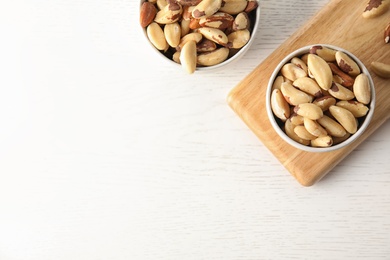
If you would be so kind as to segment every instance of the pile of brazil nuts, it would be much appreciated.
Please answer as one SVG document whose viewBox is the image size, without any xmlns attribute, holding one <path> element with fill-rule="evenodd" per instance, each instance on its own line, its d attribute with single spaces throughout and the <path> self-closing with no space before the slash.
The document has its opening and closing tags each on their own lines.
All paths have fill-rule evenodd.
<svg viewBox="0 0 390 260">
<path fill-rule="evenodd" d="M 146 31 L 147 37 L 154 47 L 162 53 L 168 58 L 182 65 L 185 71 L 190 74 L 194 73 L 197 67 L 207 67 L 219 64 L 233 56 L 244 46 L 247 44 L 250 38 L 258 4 L 257 0 L 147 0 L 141 4 L 140 13 L 140 24 Z"/>
<path fill-rule="evenodd" d="M 303 145 L 315 147 L 329 147 L 340 143 L 346 140 L 358 130 L 359 126 L 364 120 L 369 110 L 369 105 L 371 101 L 371 86 L 368 76 L 362 72 L 357 63 L 346 53 L 323 46 L 312 46 L 309 52 L 299 57 L 295 57 L 281 67 L 280 71 L 273 83 L 271 95 L 271 109 L 279 125 L 290 138 Z"/>
</svg>

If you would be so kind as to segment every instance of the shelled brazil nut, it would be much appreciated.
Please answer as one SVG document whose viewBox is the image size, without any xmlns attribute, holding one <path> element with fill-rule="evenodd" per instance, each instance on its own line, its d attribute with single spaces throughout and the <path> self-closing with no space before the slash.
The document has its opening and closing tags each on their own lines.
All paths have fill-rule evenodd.
<svg viewBox="0 0 390 260">
<path fill-rule="evenodd" d="M 194 73 L 197 68 L 211 67 L 220 64 L 236 55 L 250 40 L 253 35 L 253 30 L 259 5 L 257 0 L 146 0 L 141 1 L 140 12 L 140 25 L 145 31 L 148 39 L 155 49 L 156 49 L 167 58 L 177 63 L 181 64 L 185 71 L 190 74 Z M 191 47 L 185 47 L 188 43 Z M 196 48 L 192 47 L 195 43 Z"/>
<path fill-rule="evenodd" d="M 375 98 L 372 81 L 362 63 L 356 61 L 356 57 L 339 48 L 326 45 L 307 46 L 307 50 L 294 56 L 289 57 L 279 64 L 269 83 L 268 97 L 267 104 L 275 120 L 274 127 L 281 129 L 287 137 L 300 145 L 311 148 L 305 149 L 312 151 L 321 148 L 330 148 L 350 139 L 355 135 L 365 122 L 365 127 L 369 120 L 365 121 L 369 112 L 373 112 L 372 99 Z"/>
</svg>

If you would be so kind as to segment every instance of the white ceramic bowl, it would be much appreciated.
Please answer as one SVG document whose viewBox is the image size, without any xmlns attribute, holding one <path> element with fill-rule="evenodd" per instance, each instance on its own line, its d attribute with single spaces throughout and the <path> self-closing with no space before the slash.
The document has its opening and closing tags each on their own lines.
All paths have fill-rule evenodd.
<svg viewBox="0 0 390 260">
<path fill-rule="evenodd" d="M 247 44 L 237 51 L 234 55 L 230 56 L 223 62 L 219 64 L 211 66 L 203 67 L 197 67 L 195 73 L 204 72 L 215 72 L 227 66 L 232 64 L 237 61 L 244 56 L 244 55 L 248 50 L 254 41 L 257 34 L 259 25 L 260 17 L 260 4 L 258 0 L 258 7 L 249 14 L 249 17 L 251 22 L 250 33 L 251 31 L 251 36 Z M 182 69 L 180 64 L 177 63 L 161 51 L 155 48 L 149 40 L 145 29 L 144 29 L 139 26 L 143 31 L 146 41 L 152 50 L 151 51 L 155 52 L 157 57 L 162 61 L 168 63 L 166 64 L 179 68 L 177 69 Z M 140 8 L 142 3 L 146 0 L 140 0 Z"/>
<path fill-rule="evenodd" d="M 376 100 L 374 83 L 370 74 L 366 67 L 355 55 L 344 49 L 333 45 L 325 44 L 315 44 L 303 47 L 294 51 L 281 60 L 272 74 L 267 87 L 266 96 L 266 108 L 268 117 L 274 129 L 283 140 L 294 147 L 301 150 L 309 152 L 327 152 L 334 151 L 347 146 L 353 142 L 361 136 L 369 125 L 374 113 L 375 104 Z M 271 106 L 271 96 L 273 84 L 283 65 L 289 62 L 294 57 L 299 57 L 309 52 L 309 51 L 312 46 L 322 46 L 344 52 L 357 63 L 361 70 L 361 72 L 367 75 L 371 86 L 371 102 L 367 105 L 369 110 L 365 117 L 359 118 L 358 130 L 343 142 L 327 147 L 317 147 L 307 146 L 297 142 L 290 138 L 283 130 L 283 122 L 274 115 Z"/>
</svg>

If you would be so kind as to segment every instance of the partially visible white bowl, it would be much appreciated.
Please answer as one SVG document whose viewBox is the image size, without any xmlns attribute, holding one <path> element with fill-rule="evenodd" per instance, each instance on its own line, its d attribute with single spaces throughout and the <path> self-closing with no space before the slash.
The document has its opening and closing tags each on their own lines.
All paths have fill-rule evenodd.
<svg viewBox="0 0 390 260">
<path fill-rule="evenodd" d="M 245 55 L 245 54 L 249 49 L 253 43 L 256 37 L 258 31 L 260 20 L 260 16 L 261 10 L 259 0 L 258 3 L 258 7 L 250 13 L 248 14 L 251 22 L 250 30 L 251 34 L 250 38 L 246 45 L 244 46 L 231 56 L 230 56 L 224 61 L 216 65 L 211 66 L 207 66 L 197 67 L 195 73 L 200 72 L 215 72 L 227 67 L 227 66 L 232 64 L 236 62 Z M 169 65 L 182 69 L 180 64 L 174 61 L 170 58 L 166 56 L 163 52 L 156 49 L 153 45 L 149 40 L 145 28 L 141 28 L 147 42 L 151 48 L 157 55 L 159 59 L 165 62 Z M 146 0 L 140 0 L 140 8 L 142 4 Z"/>
<path fill-rule="evenodd" d="M 271 76 L 267 87 L 266 96 L 266 109 L 268 117 L 274 129 L 283 140 L 294 147 L 301 150 L 309 152 L 328 152 L 337 150 L 348 146 L 362 135 L 369 125 L 374 114 L 375 105 L 376 101 L 375 88 L 371 75 L 365 65 L 355 55 L 348 51 L 337 46 L 326 44 L 312 44 L 314 45 L 305 46 L 292 52 L 283 59 L 279 63 L 274 70 Z M 366 116 L 360 119 L 362 121 L 358 126 L 358 130 L 347 139 L 341 143 L 327 147 L 317 147 L 307 146 L 293 140 L 286 134 L 282 128 L 283 124 L 273 113 L 271 106 L 271 95 L 273 88 L 273 83 L 275 80 L 284 64 L 288 63 L 293 57 L 299 57 L 309 52 L 312 46 L 322 46 L 346 53 L 351 58 L 355 61 L 360 68 L 362 73 L 367 74 L 371 88 L 371 100 L 368 106 L 369 110 Z"/>
</svg>

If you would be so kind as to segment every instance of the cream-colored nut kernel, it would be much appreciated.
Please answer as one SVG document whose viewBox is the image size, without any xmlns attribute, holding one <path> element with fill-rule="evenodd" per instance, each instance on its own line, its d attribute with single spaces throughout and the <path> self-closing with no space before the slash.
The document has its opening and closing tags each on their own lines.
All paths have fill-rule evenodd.
<svg viewBox="0 0 390 260">
<path fill-rule="evenodd" d="M 238 30 L 231 33 L 227 36 L 228 38 L 228 42 L 227 46 L 232 49 L 239 49 L 246 45 L 249 41 L 250 37 L 250 32 L 248 29 L 244 29 L 242 30 Z"/>
<path fill-rule="evenodd" d="M 210 40 L 204 38 L 198 43 L 197 44 L 197 52 L 200 53 L 208 52 L 216 50 L 217 46 L 218 45 L 214 42 Z"/>
<path fill-rule="evenodd" d="M 181 28 L 178 22 L 174 22 L 176 23 L 166 24 L 164 27 L 164 34 L 167 42 L 170 46 L 175 48 L 176 47 L 179 45 L 181 37 Z"/>
<path fill-rule="evenodd" d="M 328 136 L 322 136 L 310 141 L 311 142 L 311 146 L 314 147 L 329 147 L 333 145 L 333 141 L 332 137 Z"/>
<path fill-rule="evenodd" d="M 293 86 L 310 95 L 318 98 L 322 96 L 322 92 L 320 87 L 319 87 L 317 83 L 314 79 L 307 77 L 302 77 L 297 79 L 293 82 Z"/>
<path fill-rule="evenodd" d="M 168 4 L 167 0 L 156 0 L 156 4 L 159 10 L 163 9 L 164 7 L 168 5 Z"/>
<path fill-rule="evenodd" d="M 335 105 L 337 101 L 336 100 L 335 98 L 329 95 L 324 95 L 326 96 L 323 96 L 314 100 L 313 103 L 314 104 L 320 107 L 322 111 L 326 111 L 328 110 L 330 106 Z"/>
<path fill-rule="evenodd" d="M 290 118 L 291 123 L 297 126 L 299 125 L 303 125 L 304 123 L 304 117 L 299 115 L 295 113 L 294 113 L 290 116 L 289 120 Z"/>
<path fill-rule="evenodd" d="M 183 10 L 181 5 L 174 2 L 170 3 L 169 3 L 160 10 L 157 13 L 155 17 L 154 21 L 160 24 L 167 24 L 177 22 L 182 17 L 181 13 L 182 15 Z"/>
<path fill-rule="evenodd" d="M 195 41 L 197 43 L 201 41 L 203 37 L 202 34 L 196 32 L 192 32 L 182 37 L 178 46 L 177 45 L 177 50 L 180 51 L 185 44 L 190 41 Z"/>
<path fill-rule="evenodd" d="M 199 54 L 198 57 L 197 63 L 202 66 L 211 66 L 216 65 L 221 63 L 227 59 L 229 54 L 229 49 L 224 47 L 222 47 L 210 52 L 204 53 Z"/>
<path fill-rule="evenodd" d="M 308 103 L 312 102 L 313 98 L 313 97 L 298 89 L 294 87 L 291 83 L 287 82 L 283 82 L 281 85 L 281 91 L 284 97 L 288 103 L 294 106 L 304 103 Z"/>
<path fill-rule="evenodd" d="M 304 70 L 307 75 L 308 71 L 307 65 L 304 61 L 297 57 L 295 57 L 291 59 L 291 63 L 296 65 L 298 67 Z"/>
<path fill-rule="evenodd" d="M 183 6 L 194 6 L 200 3 L 203 0 L 177 0 L 175 1 Z"/>
<path fill-rule="evenodd" d="M 336 137 L 343 137 L 346 133 L 346 131 L 343 126 L 333 119 L 325 115 L 316 121 L 326 130 L 329 135 Z"/>
<path fill-rule="evenodd" d="M 210 16 L 204 17 L 199 20 L 199 25 L 202 27 L 207 27 L 216 28 L 222 30 L 224 30 L 228 28 L 231 28 L 235 19 L 232 15 L 222 12 L 216 12 L 216 13 Z"/>
<path fill-rule="evenodd" d="M 299 58 L 307 65 L 308 61 L 307 63 L 309 53 L 306 53 L 304 54 Z"/>
<path fill-rule="evenodd" d="M 271 94 L 271 108 L 275 116 L 282 120 L 282 121 L 286 121 L 290 116 L 290 107 L 286 100 L 285 99 L 282 93 L 279 89 L 274 89 Z"/>
<path fill-rule="evenodd" d="M 185 43 L 180 53 L 180 62 L 183 68 L 187 73 L 191 74 L 195 72 L 197 63 L 197 62 L 196 42 L 192 40 Z"/>
<path fill-rule="evenodd" d="M 380 77 L 385 78 L 390 78 L 390 64 L 388 64 L 381 62 L 375 61 L 371 63 L 371 68 L 374 73 Z"/>
<path fill-rule="evenodd" d="M 309 54 L 308 57 L 308 69 L 315 79 L 320 87 L 325 90 L 327 90 L 331 87 L 333 79 L 333 75 L 331 70 L 328 64 L 325 60 L 318 56 L 314 54 Z"/>
<path fill-rule="evenodd" d="M 346 87 L 352 87 L 354 83 L 354 78 L 353 78 L 341 70 L 336 64 L 332 63 L 328 63 L 334 75 L 339 77 L 341 81 L 340 82 L 336 82 Z"/>
<path fill-rule="evenodd" d="M 276 77 L 273 83 L 273 84 L 272 88 L 275 89 L 281 89 L 281 85 L 284 81 L 285 83 L 285 80 L 283 76 L 280 75 Z"/>
<path fill-rule="evenodd" d="M 356 133 L 357 129 L 357 122 L 355 118 L 352 113 L 348 110 L 344 108 L 334 105 L 329 108 L 329 110 L 332 116 L 344 127 L 346 131 L 352 134 Z"/>
<path fill-rule="evenodd" d="M 336 51 L 335 57 L 336 57 L 337 64 L 340 69 L 351 76 L 356 76 L 360 74 L 361 72 L 359 67 L 355 61 L 345 53 L 341 51 Z"/>
<path fill-rule="evenodd" d="M 315 136 L 308 132 L 306 128 L 302 125 L 299 126 L 297 126 L 294 128 L 294 132 L 301 138 L 305 140 L 313 140 L 319 137 Z"/>
<path fill-rule="evenodd" d="M 228 13 L 232 15 L 235 15 L 239 13 L 244 11 L 246 8 L 248 3 L 247 0 L 223 0 L 220 10 L 221 11 Z"/>
<path fill-rule="evenodd" d="M 328 90 L 329 94 L 337 99 L 342 100 L 351 100 L 354 98 L 355 98 L 354 92 L 345 87 L 340 84 L 333 82 L 332 87 Z"/>
<path fill-rule="evenodd" d="M 293 140 L 299 143 L 307 146 L 310 144 L 310 140 L 306 140 L 299 137 L 294 131 L 294 129 L 296 126 L 292 124 L 290 119 L 287 119 L 284 126 L 284 130 L 287 135 L 288 136 Z"/>
<path fill-rule="evenodd" d="M 294 81 L 298 78 L 307 76 L 307 73 L 301 68 L 292 63 L 288 63 L 284 65 L 283 65 L 281 69 L 281 74 L 286 78 L 292 81 Z"/>
<path fill-rule="evenodd" d="M 332 62 L 336 60 L 335 55 L 336 51 L 332 49 L 331 49 L 324 46 L 315 45 L 317 46 L 312 46 L 310 49 L 310 53 L 312 54 L 316 54 L 328 62 Z"/>
<path fill-rule="evenodd" d="M 335 104 L 338 106 L 344 108 L 350 111 L 354 116 L 354 117 L 359 118 L 367 115 L 369 108 L 365 105 L 357 101 L 353 101 L 340 101 Z"/>
<path fill-rule="evenodd" d="M 323 136 L 327 136 L 328 134 L 326 130 L 315 120 L 310 119 L 306 117 L 304 117 L 304 126 L 309 133 L 313 135 L 318 137 Z"/>
<path fill-rule="evenodd" d="M 365 18 L 372 18 L 377 17 L 383 14 L 389 9 L 390 1 L 386 0 L 369 0 L 364 11 L 363 10 L 362 16 Z"/>
<path fill-rule="evenodd" d="M 225 46 L 228 42 L 228 38 L 225 33 L 221 30 L 214 28 L 209 28 L 205 27 L 203 28 L 199 28 L 198 31 L 200 33 L 206 38 L 215 42 L 218 44 Z"/>
<path fill-rule="evenodd" d="M 188 34 L 190 33 L 190 29 L 189 24 L 190 26 L 190 20 L 186 20 L 182 19 L 180 23 L 181 27 L 181 37 L 183 37 Z"/>
<path fill-rule="evenodd" d="M 323 112 L 320 107 L 312 103 L 302 103 L 300 104 L 299 104 L 294 107 L 294 111 L 295 113 L 304 117 L 312 120 L 316 120 L 322 117 L 323 116 Z"/>
<path fill-rule="evenodd" d="M 199 18 L 206 17 L 212 15 L 218 11 L 221 7 L 222 3 L 222 0 L 203 0 L 193 9 L 192 14 L 192 16 L 195 18 Z"/>
<path fill-rule="evenodd" d="M 152 22 L 151 24 L 147 26 L 147 30 L 146 30 L 148 38 L 153 45 L 154 45 L 156 49 L 161 50 L 165 50 L 168 48 L 168 44 L 165 38 L 165 36 L 162 28 L 156 22 Z"/>
<path fill-rule="evenodd" d="M 355 78 L 355 82 L 353 86 L 353 92 L 356 97 L 356 100 L 366 105 L 370 103 L 371 99 L 371 89 L 369 80 L 367 75 L 363 73 L 361 73 Z"/>
<path fill-rule="evenodd" d="M 180 60 L 180 51 L 176 51 L 172 56 L 172 60 L 175 62 L 179 64 L 181 63 Z"/>
<path fill-rule="evenodd" d="M 240 30 L 249 29 L 250 25 L 250 20 L 247 13 L 246 12 L 242 12 L 238 14 L 237 14 L 232 25 L 232 29 L 235 31 Z"/>
</svg>

